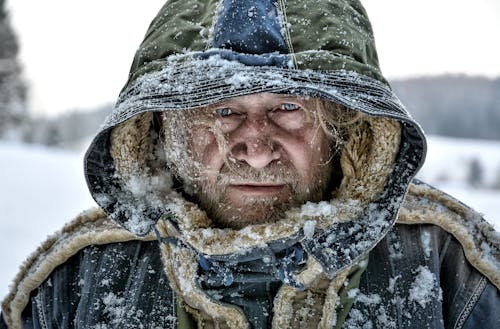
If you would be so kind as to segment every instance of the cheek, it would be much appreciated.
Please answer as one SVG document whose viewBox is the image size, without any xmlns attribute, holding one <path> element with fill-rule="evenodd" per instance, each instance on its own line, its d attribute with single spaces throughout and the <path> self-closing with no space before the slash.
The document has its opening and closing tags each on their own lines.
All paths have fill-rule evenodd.
<svg viewBox="0 0 500 329">
<path fill-rule="evenodd" d="M 204 128 L 197 128 L 193 129 L 192 140 L 192 147 L 194 158 L 194 160 L 200 163 L 209 170 L 214 170 L 219 169 L 223 162 L 223 158 L 219 150 L 218 144 L 215 136 L 213 132 L 211 132 L 209 128 L 202 127 Z"/>
<path fill-rule="evenodd" d="M 322 130 L 312 127 L 307 129 L 296 135 L 293 143 L 289 143 L 288 148 L 288 153 L 293 164 L 303 179 L 307 181 L 317 170 L 321 170 L 321 165 L 327 161 L 328 153 L 328 144 L 327 139 Z"/>
</svg>

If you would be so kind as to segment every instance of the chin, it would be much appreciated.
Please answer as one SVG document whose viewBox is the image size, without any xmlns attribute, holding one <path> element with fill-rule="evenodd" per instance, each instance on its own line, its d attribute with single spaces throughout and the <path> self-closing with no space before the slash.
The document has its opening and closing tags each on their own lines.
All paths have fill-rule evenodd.
<svg viewBox="0 0 500 329">
<path fill-rule="evenodd" d="M 280 220 L 284 217 L 286 210 L 288 210 L 289 206 L 282 205 L 278 206 L 265 206 L 256 204 L 250 205 L 252 206 L 238 208 L 224 207 L 220 207 L 214 213 L 210 214 L 213 220 L 219 227 L 235 229 L 241 229 L 247 226 L 252 225 L 267 224 L 276 222 Z"/>
</svg>

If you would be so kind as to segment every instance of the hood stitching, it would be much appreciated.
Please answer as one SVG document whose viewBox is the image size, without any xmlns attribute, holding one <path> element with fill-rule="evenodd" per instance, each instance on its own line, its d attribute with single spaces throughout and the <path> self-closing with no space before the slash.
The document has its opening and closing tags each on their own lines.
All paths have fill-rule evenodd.
<svg viewBox="0 0 500 329">
<path fill-rule="evenodd" d="M 283 0 L 277 0 L 276 5 L 279 17 L 281 22 L 283 33 L 282 33 L 284 37 L 288 47 L 292 65 L 288 65 L 296 69 L 298 69 L 297 59 L 296 59 L 292 41 L 289 27 L 290 25 L 287 18 L 286 9 L 286 2 Z"/>
<path fill-rule="evenodd" d="M 223 4 L 224 0 L 219 0 L 219 1 L 216 6 L 215 9 L 212 20 L 211 25 L 209 29 L 209 34 L 207 42 L 206 41 L 205 51 L 211 48 L 214 42 L 214 34 L 215 26 L 217 22 L 223 8 Z"/>
</svg>

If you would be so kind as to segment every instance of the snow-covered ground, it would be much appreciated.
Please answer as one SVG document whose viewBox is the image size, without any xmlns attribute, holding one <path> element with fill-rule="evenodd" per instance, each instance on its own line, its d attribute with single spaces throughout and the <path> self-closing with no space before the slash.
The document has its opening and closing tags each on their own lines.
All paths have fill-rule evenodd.
<svg viewBox="0 0 500 329">
<path fill-rule="evenodd" d="M 492 187 L 495 183 L 500 189 L 500 142 L 496 141 L 482 141 L 470 139 L 461 139 L 433 136 L 428 137 L 428 149 L 426 161 L 423 167 L 417 176 L 423 180 L 439 185 L 449 185 L 465 187 L 471 173 L 471 166 L 473 161 L 475 161 L 477 170 L 482 173 L 476 174 L 481 180 L 478 184 L 484 187 Z"/>
<path fill-rule="evenodd" d="M 1 261 L 0 282 L 0 299 L 7 293 L 9 285 L 23 260 L 49 235 L 61 227 L 67 221 L 83 210 L 96 205 L 88 193 L 83 174 L 83 153 L 73 153 L 40 147 L 9 144 L 0 142 L 0 257 Z M 500 175 L 500 142 L 488 142 L 433 137 L 429 138 L 429 150 L 426 164 L 419 175 L 420 178 L 442 188 L 449 193 L 483 213 L 488 220 L 495 223 L 497 230 L 500 226 L 500 190 L 481 188 L 472 190 L 466 183 L 471 159 L 478 159 L 484 171 L 482 186 L 490 186 Z"/>
<path fill-rule="evenodd" d="M 25 146 L 0 143 L 0 258 L 1 262 L 0 279 L 0 299 L 6 294 L 8 286 L 17 272 L 19 266 L 26 257 L 35 250 L 46 237 L 61 228 L 63 224 L 84 209 L 95 206 L 95 203 L 88 192 L 83 174 L 83 155 L 34 146 Z"/>
</svg>

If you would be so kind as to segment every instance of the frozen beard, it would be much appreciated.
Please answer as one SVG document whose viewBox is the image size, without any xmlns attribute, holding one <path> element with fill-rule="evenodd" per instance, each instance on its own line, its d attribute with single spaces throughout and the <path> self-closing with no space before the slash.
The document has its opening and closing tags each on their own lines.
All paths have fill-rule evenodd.
<svg viewBox="0 0 500 329">
<path fill-rule="evenodd" d="M 228 152 L 223 165 L 217 170 L 211 170 L 202 164 L 202 159 L 193 150 L 193 143 L 201 143 L 211 135 L 216 137 L 221 154 L 225 146 L 224 135 L 216 133 L 217 127 L 204 124 L 204 120 L 199 121 L 193 111 L 180 111 L 175 113 L 165 112 L 163 121 L 165 146 L 165 152 L 168 165 L 174 174 L 183 184 L 182 188 L 207 214 L 217 226 L 238 229 L 251 225 L 275 222 L 285 217 L 286 211 L 293 207 L 298 207 L 308 201 L 317 202 L 328 197 L 333 167 L 329 145 L 321 146 L 321 155 L 317 164 L 312 164 L 306 176 L 300 175 L 293 163 L 285 157 L 273 161 L 262 168 L 256 169 L 244 161 L 237 160 Z M 242 193 L 236 186 L 240 186 L 246 182 L 267 184 L 272 183 L 277 185 L 275 193 L 263 194 Z M 204 130 L 207 138 L 195 138 L 192 132 L 198 130 L 199 126 L 206 126 L 200 130 Z"/>
<path fill-rule="evenodd" d="M 300 177 L 292 164 L 288 161 L 278 160 L 271 163 L 264 168 L 257 170 L 242 161 L 238 161 L 229 165 L 224 165 L 220 171 L 215 177 L 206 173 L 200 173 L 200 178 L 198 182 L 189 186 L 193 191 L 196 199 L 212 220 L 220 226 L 238 229 L 250 225 L 274 222 L 284 218 L 285 212 L 292 207 L 297 207 L 308 201 L 316 202 L 322 200 L 329 187 L 329 179 L 332 169 L 331 162 L 316 167 L 310 178 L 305 181 Z M 247 195 L 240 193 L 233 186 L 234 182 L 257 182 L 267 183 L 272 182 L 281 185 L 278 192 L 270 196 L 264 195 Z"/>
</svg>

